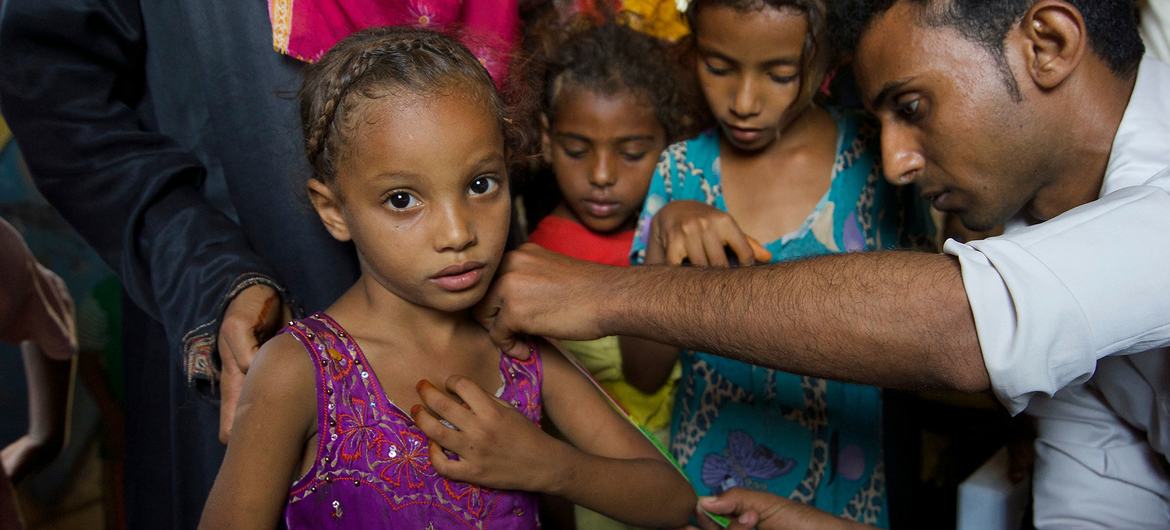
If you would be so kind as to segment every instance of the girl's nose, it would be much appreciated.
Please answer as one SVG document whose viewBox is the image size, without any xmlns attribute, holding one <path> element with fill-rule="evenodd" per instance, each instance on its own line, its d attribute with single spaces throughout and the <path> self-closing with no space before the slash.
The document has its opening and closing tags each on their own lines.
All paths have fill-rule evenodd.
<svg viewBox="0 0 1170 530">
<path fill-rule="evenodd" d="M 589 176 L 590 183 L 597 187 L 605 187 L 612 186 L 616 180 L 616 175 L 612 166 L 615 158 L 613 154 L 609 153 L 607 149 L 599 149 L 597 157 Z"/>
<path fill-rule="evenodd" d="M 444 210 L 441 226 L 438 230 L 435 241 L 436 250 L 441 252 L 446 251 L 460 252 L 476 244 L 476 232 L 470 215 L 458 206 L 451 206 Z"/>
<path fill-rule="evenodd" d="M 746 119 L 756 116 L 760 111 L 755 82 L 750 75 L 744 75 L 737 85 L 730 109 L 731 114 L 737 118 L 742 119 Z"/>
</svg>

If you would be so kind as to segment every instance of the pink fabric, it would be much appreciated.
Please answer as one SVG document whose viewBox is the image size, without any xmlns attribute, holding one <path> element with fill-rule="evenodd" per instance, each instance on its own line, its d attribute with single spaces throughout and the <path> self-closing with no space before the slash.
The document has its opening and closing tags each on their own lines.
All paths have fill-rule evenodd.
<svg viewBox="0 0 1170 530">
<path fill-rule="evenodd" d="M 307 62 L 314 62 L 337 42 L 353 32 L 370 27 L 406 25 L 432 29 L 454 35 L 482 61 L 498 87 L 506 78 L 510 56 L 519 38 L 518 0 L 269 0 L 269 12 L 273 27 L 274 48 L 278 51 Z"/>
</svg>

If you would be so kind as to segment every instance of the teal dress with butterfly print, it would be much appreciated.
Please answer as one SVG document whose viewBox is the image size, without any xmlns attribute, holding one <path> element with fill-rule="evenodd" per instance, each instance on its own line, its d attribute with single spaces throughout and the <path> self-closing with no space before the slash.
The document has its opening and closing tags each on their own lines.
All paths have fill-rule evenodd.
<svg viewBox="0 0 1170 530">
<path fill-rule="evenodd" d="M 700 495 L 713 495 L 736 486 L 765 490 L 850 519 L 882 527 L 889 527 L 881 437 L 881 393 L 878 388 L 786 373 L 695 351 L 682 351 L 682 375 L 678 385 L 671 426 L 670 448 Z M 765 245 L 776 262 L 843 252 L 915 247 L 933 248 L 934 229 L 927 206 L 918 201 L 913 189 L 889 186 L 882 177 L 877 125 L 860 113 L 829 108 L 839 134 L 831 185 L 799 229 Z M 710 130 L 694 138 L 669 146 L 659 160 L 638 225 L 630 260 L 636 265 L 643 262 L 652 217 L 670 200 L 698 200 L 726 212 L 719 166 L 719 132 Z"/>
</svg>

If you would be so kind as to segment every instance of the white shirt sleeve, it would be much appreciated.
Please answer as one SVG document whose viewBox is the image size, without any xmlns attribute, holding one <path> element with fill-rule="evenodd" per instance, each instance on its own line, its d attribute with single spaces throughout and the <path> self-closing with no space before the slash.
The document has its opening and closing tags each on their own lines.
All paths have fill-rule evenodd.
<svg viewBox="0 0 1170 530">
<path fill-rule="evenodd" d="M 1170 168 L 1141 185 L 1122 189 L 1042 223 L 1012 231 L 1002 236 L 964 244 L 949 239 L 943 251 L 959 258 L 965 287 L 973 312 L 982 352 L 995 394 L 1013 415 L 1023 410 L 1035 394 L 1051 395 L 1066 386 L 1085 381 L 1093 374 L 1097 359 L 1109 355 L 1135 353 L 1170 344 Z"/>
</svg>

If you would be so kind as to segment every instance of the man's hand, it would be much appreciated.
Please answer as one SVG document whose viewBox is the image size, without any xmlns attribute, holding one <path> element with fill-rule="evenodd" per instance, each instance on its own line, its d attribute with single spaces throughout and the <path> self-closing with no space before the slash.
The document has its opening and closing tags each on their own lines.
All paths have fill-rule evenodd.
<svg viewBox="0 0 1170 530">
<path fill-rule="evenodd" d="M 661 264 L 680 265 L 686 262 L 696 266 L 730 267 L 729 253 L 743 266 L 769 262 L 772 255 L 757 242 L 743 232 L 729 214 L 703 203 L 695 201 L 673 201 L 664 206 L 653 218 L 646 254 L 646 265 Z"/>
<path fill-rule="evenodd" d="M 220 441 L 227 444 L 244 378 L 259 347 L 277 332 L 282 321 L 289 313 L 276 290 L 267 285 L 257 284 L 245 289 L 234 297 L 224 312 L 217 339 L 217 346 L 221 361 L 221 403 L 219 437 Z"/>
<path fill-rule="evenodd" d="M 594 339 L 608 334 L 603 328 L 605 312 L 612 305 L 615 283 L 623 271 L 619 268 L 600 265 L 571 259 L 531 244 L 526 244 L 505 256 L 492 286 L 475 310 L 475 316 L 488 331 L 496 345 L 511 356 L 524 359 L 529 355 L 526 342 L 517 339 L 523 335 L 537 335 L 573 340 Z"/>
<path fill-rule="evenodd" d="M 701 497 L 698 504 L 698 517 L 702 530 L 720 530 L 719 526 L 709 519 L 703 512 L 727 516 L 732 521 L 726 530 L 748 530 L 752 529 L 765 530 L 797 529 L 802 530 L 857 530 L 871 527 L 836 517 L 810 506 L 765 492 L 737 488 L 733 488 L 716 497 Z M 690 526 L 688 530 L 699 530 Z"/>
</svg>

